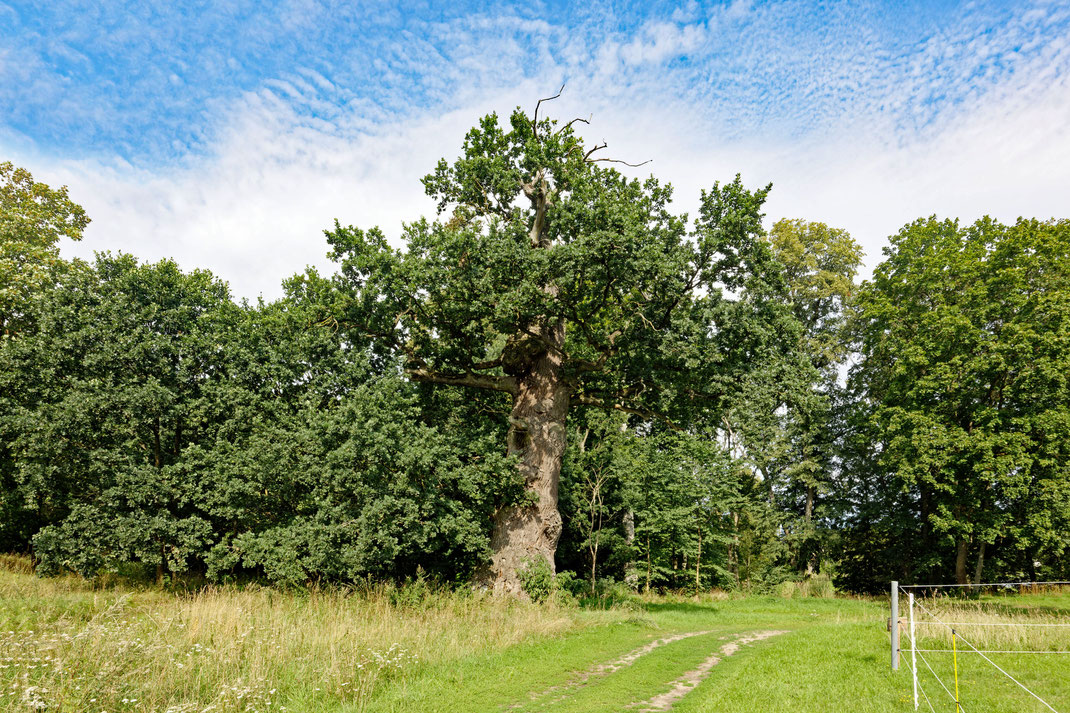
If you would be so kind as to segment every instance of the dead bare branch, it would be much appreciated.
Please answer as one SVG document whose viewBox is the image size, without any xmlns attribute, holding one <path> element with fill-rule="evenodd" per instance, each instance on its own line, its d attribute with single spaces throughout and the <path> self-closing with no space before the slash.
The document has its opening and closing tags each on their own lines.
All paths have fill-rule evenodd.
<svg viewBox="0 0 1070 713">
<path fill-rule="evenodd" d="M 606 148 L 608 144 L 604 141 L 599 145 L 597 145 L 586 152 L 584 156 L 584 161 L 588 160 L 591 155 L 598 151 Z"/>
<path fill-rule="evenodd" d="M 589 125 L 593 114 L 586 119 L 579 117 L 573 119 L 568 122 L 563 126 L 556 131 L 554 135 L 560 134 L 561 133 L 568 129 L 573 125 L 578 122 L 583 123 Z"/>
<path fill-rule="evenodd" d="M 538 100 L 533 114 L 532 126 L 534 139 L 538 140 L 537 131 L 538 113 L 541 102 L 554 100 L 560 97 L 566 84 L 562 84 L 557 94 L 551 97 L 543 98 Z"/>
<path fill-rule="evenodd" d="M 470 369 L 475 370 L 485 370 L 501 366 L 502 362 L 502 358 L 500 356 L 497 358 L 492 360 L 480 362 L 475 362 L 470 365 Z"/>
<path fill-rule="evenodd" d="M 515 395 L 517 389 L 516 380 L 510 376 L 498 376 L 482 374 L 455 374 L 440 372 L 425 368 L 410 368 L 405 371 L 414 381 L 427 382 L 440 384 L 501 391 Z"/>
<path fill-rule="evenodd" d="M 629 406 L 617 399 L 607 400 L 584 394 L 574 394 L 573 402 L 607 410 L 613 410 L 653 420 L 659 420 L 675 431 L 683 430 L 680 426 L 664 415 L 651 410 L 633 407 Z"/>
<path fill-rule="evenodd" d="M 623 160 L 607 158 L 600 158 L 596 159 L 590 159 L 590 162 L 602 162 L 619 163 L 631 167 L 640 167 L 651 162 L 652 159 L 647 160 L 640 163 L 634 164 Z"/>
</svg>

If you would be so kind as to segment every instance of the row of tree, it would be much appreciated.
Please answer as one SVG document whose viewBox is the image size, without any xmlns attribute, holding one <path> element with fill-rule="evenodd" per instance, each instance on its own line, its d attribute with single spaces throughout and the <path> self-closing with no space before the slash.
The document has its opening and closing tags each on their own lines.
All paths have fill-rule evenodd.
<svg viewBox="0 0 1070 713">
<path fill-rule="evenodd" d="M 59 259 L 58 240 L 79 238 L 88 218 L 68 197 L 6 163 L 0 171 L 0 550 L 32 551 L 42 572 L 145 568 L 161 577 L 193 569 L 213 580 L 252 576 L 286 584 L 411 576 L 420 571 L 509 593 L 522 589 L 526 571 L 542 566 L 575 572 L 592 589 L 609 578 L 645 588 L 759 587 L 822 570 L 853 591 L 883 589 L 885 582 L 1064 577 L 1070 573 L 1070 387 L 1070 221 L 917 221 L 895 235 L 871 281 L 855 283 L 863 253 L 847 233 L 817 223 L 783 220 L 764 231 L 762 206 L 770 187 L 750 190 L 738 178 L 702 194 L 696 220 L 672 212 L 669 186 L 624 178 L 566 125 L 516 112 L 506 125 L 489 115 L 466 136 L 462 156 L 423 179 L 441 215 L 405 225 L 402 250 L 391 247 L 381 232 L 337 225 L 326 234 L 338 272 L 327 277 L 310 269 L 285 281 L 283 299 L 236 304 L 224 283 L 208 273 L 104 253 L 92 263 Z"/>
</svg>

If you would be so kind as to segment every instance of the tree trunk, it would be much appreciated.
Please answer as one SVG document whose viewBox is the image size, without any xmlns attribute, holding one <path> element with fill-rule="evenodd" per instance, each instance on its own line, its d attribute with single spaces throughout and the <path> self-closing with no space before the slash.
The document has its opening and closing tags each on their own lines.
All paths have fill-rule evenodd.
<svg viewBox="0 0 1070 713">
<path fill-rule="evenodd" d="M 154 464 L 157 469 L 161 468 L 162 464 L 161 445 L 161 427 L 160 418 L 158 417 L 154 421 L 153 434 L 154 440 L 153 444 L 154 460 Z"/>
<path fill-rule="evenodd" d="M 696 590 L 700 589 L 700 573 L 702 550 L 702 529 L 700 524 L 698 531 L 698 550 L 696 558 L 696 569 L 695 578 Z"/>
<path fill-rule="evenodd" d="M 570 397 L 568 386 L 561 377 L 561 357 L 558 351 L 547 349 L 526 364 L 513 364 L 512 369 L 518 382 L 510 422 L 507 453 L 520 457 L 519 468 L 524 477 L 526 490 L 534 496 L 534 504 L 504 507 L 495 514 L 491 546 L 493 551 L 492 562 L 479 579 L 497 594 L 523 594 L 517 572 L 534 560 L 544 560 L 554 572 L 554 555 L 562 526 L 557 507 L 560 470 L 566 443 L 566 419 Z M 559 346 L 564 342 L 564 325 L 559 324 L 545 332 L 548 341 Z"/>
<path fill-rule="evenodd" d="M 158 586 L 162 586 L 166 572 L 166 546 L 161 544 L 161 559 L 156 568 L 155 581 Z"/>
<path fill-rule="evenodd" d="M 968 582 L 966 565 L 967 561 L 968 547 L 968 540 L 961 538 L 956 541 L 956 551 L 955 576 L 957 584 L 967 584 Z"/>
<path fill-rule="evenodd" d="M 651 564 L 651 544 L 650 537 L 648 534 L 647 543 L 647 563 L 645 592 L 650 592 L 651 582 L 652 567 Z"/>
<path fill-rule="evenodd" d="M 806 536 L 801 546 L 805 548 L 806 562 L 805 571 L 808 576 L 812 576 L 815 572 L 817 556 L 815 539 L 815 534 L 813 524 L 813 513 L 816 500 L 816 486 L 812 485 L 807 485 L 806 490 L 806 497 L 804 515 L 807 526 Z"/>
<path fill-rule="evenodd" d="M 733 536 L 732 541 L 729 546 L 729 556 L 730 568 L 734 572 L 737 588 L 740 584 L 740 573 L 738 547 L 739 539 L 739 531 L 738 527 L 739 521 L 739 513 L 733 511 L 731 514 L 733 525 Z"/>
<path fill-rule="evenodd" d="M 927 485 L 921 484 L 919 489 L 920 529 L 923 541 L 927 540 L 931 527 L 931 519 L 932 505 L 931 490 Z"/>
<path fill-rule="evenodd" d="M 594 596 L 596 591 L 596 573 L 597 551 L 597 544 L 591 548 L 591 561 L 590 584 L 590 591 L 592 596 Z"/>
<path fill-rule="evenodd" d="M 984 540 L 981 540 L 977 556 L 975 571 L 974 582 L 976 584 L 980 584 L 982 579 L 984 561 L 986 544 Z"/>
<path fill-rule="evenodd" d="M 623 522 L 625 541 L 627 546 L 628 560 L 625 566 L 625 584 L 635 590 L 638 590 L 639 584 L 639 577 L 638 568 L 635 561 L 633 545 L 635 540 L 635 514 L 633 510 L 629 508 L 625 513 L 623 517 Z"/>
<path fill-rule="evenodd" d="M 533 561 L 544 560 L 555 571 L 554 555 L 563 524 L 557 508 L 560 470 L 566 443 L 566 423 L 571 391 L 562 376 L 565 321 L 560 319 L 552 323 L 536 323 L 510 338 L 502 354 L 502 368 L 516 383 L 508 440 L 508 454 L 518 456 L 527 491 L 535 499 L 531 505 L 503 507 L 495 515 L 491 546 L 493 551 L 492 562 L 479 579 L 497 594 L 524 595 L 517 573 Z M 551 190 L 541 168 L 530 183 L 521 188 L 531 202 L 534 215 L 528 231 L 531 249 L 548 249 L 551 243 L 546 220 Z M 549 296 L 557 296 L 558 286 L 547 283 L 540 288 Z"/>
</svg>

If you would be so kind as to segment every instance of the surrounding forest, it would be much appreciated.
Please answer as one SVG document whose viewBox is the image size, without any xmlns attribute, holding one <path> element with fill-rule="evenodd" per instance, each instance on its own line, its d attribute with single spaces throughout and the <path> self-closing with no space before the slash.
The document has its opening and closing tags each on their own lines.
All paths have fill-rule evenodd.
<svg viewBox="0 0 1070 713">
<path fill-rule="evenodd" d="M 1012 224 L 921 217 L 892 236 L 871 279 L 860 283 L 861 248 L 845 231 L 797 218 L 766 224 L 763 206 L 771 187 L 712 181 L 693 217 L 673 212 L 669 185 L 623 177 L 604 145 L 584 146 L 571 124 L 542 119 L 536 115 L 488 116 L 467 134 L 459 158 L 442 162 L 422 181 L 439 214 L 406 224 L 398 244 L 378 230 L 333 224 L 323 245 L 338 268 L 328 276 L 310 268 L 287 279 L 278 301 L 236 302 L 221 277 L 187 266 L 101 252 L 93 262 L 60 259 L 59 241 L 79 238 L 90 220 L 65 189 L 50 188 L 8 162 L 0 171 L 0 552 L 33 553 L 39 573 L 124 571 L 151 577 L 202 576 L 210 581 L 260 579 L 283 585 L 419 577 L 536 595 L 552 576 L 577 591 L 613 586 L 651 589 L 766 588 L 821 572 L 851 592 L 883 590 L 892 578 L 906 583 L 1070 579 L 1070 221 L 1023 218 Z"/>
</svg>

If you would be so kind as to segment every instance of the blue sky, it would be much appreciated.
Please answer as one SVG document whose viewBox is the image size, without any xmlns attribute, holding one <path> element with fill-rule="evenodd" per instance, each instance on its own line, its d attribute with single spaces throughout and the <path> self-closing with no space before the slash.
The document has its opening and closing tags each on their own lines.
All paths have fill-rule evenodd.
<svg viewBox="0 0 1070 713">
<path fill-rule="evenodd" d="M 487 111 L 525 106 L 567 84 L 556 110 L 563 116 L 594 114 L 589 139 L 604 139 L 628 158 L 654 159 L 647 170 L 676 184 L 681 208 L 692 206 L 699 188 L 741 172 L 750 183 L 774 181 L 769 217 L 806 217 L 846 227 L 867 247 L 872 267 L 888 234 L 918 215 L 1067 215 L 1070 195 L 1070 10 L 1065 2 L 904 2 L 526 3 L 509 4 L 329 2 L 0 2 L 0 157 L 12 158 L 48 182 L 66 183 L 95 219 L 83 244 L 66 248 L 69 255 L 123 249 L 149 259 L 172 255 L 189 268 L 207 266 L 230 281 L 239 295 L 278 294 L 278 280 L 310 263 L 324 265 L 321 230 L 334 219 L 391 229 L 429 210 L 417 183 L 438 156 L 455 154 L 464 130 Z"/>
</svg>

